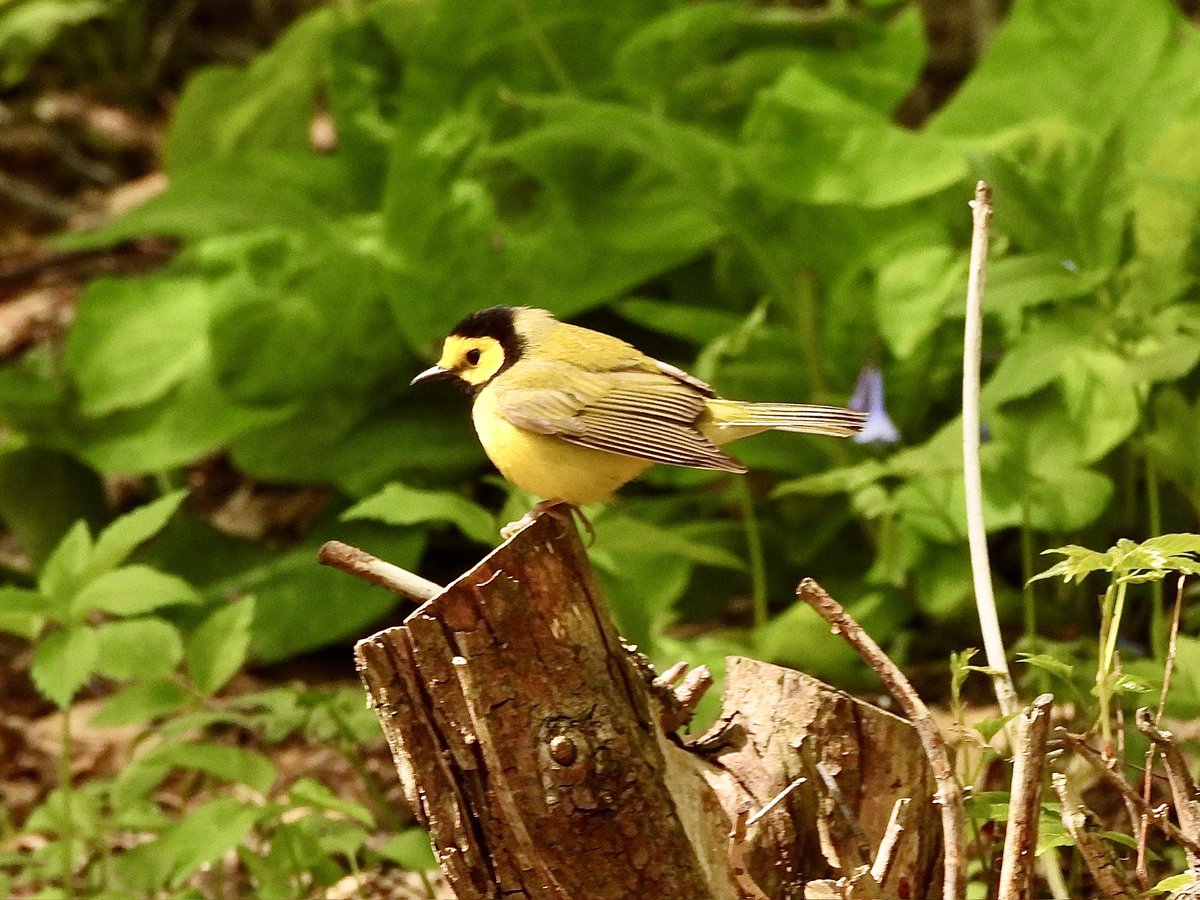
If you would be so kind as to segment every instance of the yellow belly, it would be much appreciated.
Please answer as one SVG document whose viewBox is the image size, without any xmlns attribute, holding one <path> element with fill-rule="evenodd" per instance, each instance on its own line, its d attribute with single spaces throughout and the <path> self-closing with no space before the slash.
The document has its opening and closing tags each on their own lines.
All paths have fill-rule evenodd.
<svg viewBox="0 0 1200 900">
<path fill-rule="evenodd" d="M 577 446 L 554 436 L 530 432 L 512 425 L 499 414 L 490 391 L 485 389 L 477 398 L 472 411 L 473 421 L 480 441 L 489 458 L 506 479 L 517 486 L 543 499 L 565 501 L 578 506 L 607 499 L 614 491 L 646 470 L 652 463 L 645 460 Z"/>
</svg>

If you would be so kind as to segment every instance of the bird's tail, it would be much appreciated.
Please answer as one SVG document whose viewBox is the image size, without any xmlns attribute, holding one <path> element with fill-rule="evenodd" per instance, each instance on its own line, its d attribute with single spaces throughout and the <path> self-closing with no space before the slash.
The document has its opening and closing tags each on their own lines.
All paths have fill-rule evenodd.
<svg viewBox="0 0 1200 900">
<path fill-rule="evenodd" d="M 861 431 L 867 417 L 866 413 L 838 407 L 810 404 L 754 403 L 718 399 L 708 400 L 708 409 L 717 428 L 745 428 L 817 434 L 838 437 L 848 437 Z"/>
</svg>

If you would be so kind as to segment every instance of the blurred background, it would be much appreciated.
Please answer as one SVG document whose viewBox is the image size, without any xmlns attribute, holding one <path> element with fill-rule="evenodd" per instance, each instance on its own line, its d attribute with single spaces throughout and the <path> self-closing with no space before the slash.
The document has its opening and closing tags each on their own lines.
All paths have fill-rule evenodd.
<svg viewBox="0 0 1200 900">
<path fill-rule="evenodd" d="M 344 711 L 351 739 L 375 735 L 352 676 L 351 642 L 407 614 L 391 595 L 315 565 L 315 548 L 335 537 L 444 583 L 498 543 L 497 529 L 533 503 L 499 481 L 475 440 L 463 394 L 407 386 L 463 314 L 492 304 L 534 305 L 619 336 L 710 381 L 724 396 L 859 405 L 873 415 L 861 442 L 766 434 L 738 445 L 746 477 L 658 467 L 592 518 L 598 535 L 591 552 L 623 633 L 661 664 L 683 659 L 720 670 L 728 652 L 791 665 L 850 689 L 873 690 L 870 673 L 793 595 L 800 577 L 815 576 L 936 699 L 948 695 L 948 654 L 979 644 L 965 541 L 959 419 L 963 312 L 973 183 L 986 177 L 996 201 L 984 342 L 984 489 L 1001 618 L 1012 647 L 1043 662 L 1016 668 L 1020 680 L 1093 655 L 1097 589 L 1037 581 L 1043 548 L 1195 530 L 1200 501 L 1200 243 L 1200 52 L 1196 2 L 1071 0 L 830 0 L 826 3 L 516 0 L 253 0 L 0 0 L 0 563 L 11 604 L 0 603 L 0 678 L 7 711 L 32 723 L 58 705 L 92 701 L 127 728 L 212 711 L 217 693 L 285 690 Z M 95 536 L 117 517 L 154 500 L 158 537 L 128 558 L 129 584 L 166 593 L 148 608 L 98 604 L 48 615 L 28 596 L 83 582 Z M 1151 672 L 1166 651 L 1160 588 L 1134 586 L 1121 640 L 1127 670 Z M 1200 617 L 1185 618 L 1173 704 L 1181 715 L 1200 712 Z M 136 646 L 161 649 L 159 670 L 94 662 Z M 47 796 L 41 761 L 11 818 L 16 825 Z M 213 644 L 234 649 L 223 680 L 197 662 Z M 142 629 L 92 639 L 115 616 Z M 263 724 L 243 709 L 237 727 L 261 737 Z M 161 687 L 183 679 L 208 701 Z"/>
</svg>

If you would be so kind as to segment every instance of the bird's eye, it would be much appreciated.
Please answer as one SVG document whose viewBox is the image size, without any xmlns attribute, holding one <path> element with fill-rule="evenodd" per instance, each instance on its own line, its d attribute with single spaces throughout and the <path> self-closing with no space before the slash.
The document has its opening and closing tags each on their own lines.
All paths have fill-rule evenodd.
<svg viewBox="0 0 1200 900">
<path fill-rule="evenodd" d="M 478 348 L 474 348 L 467 351 L 465 358 L 469 365 L 474 366 L 480 362 L 481 352 Z"/>
</svg>

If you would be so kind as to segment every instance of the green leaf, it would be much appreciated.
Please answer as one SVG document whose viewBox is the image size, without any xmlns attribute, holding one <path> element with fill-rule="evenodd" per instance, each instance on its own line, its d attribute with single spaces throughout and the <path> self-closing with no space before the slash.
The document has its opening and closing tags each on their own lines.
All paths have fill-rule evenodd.
<svg viewBox="0 0 1200 900">
<path fill-rule="evenodd" d="M 64 357 L 65 368 L 80 392 L 80 410 L 89 417 L 144 405 L 163 397 L 193 371 L 206 364 L 207 353 L 203 339 L 208 317 L 208 287 L 197 280 L 164 275 L 136 280 L 99 279 L 91 282 L 78 303 L 75 321 L 68 336 Z"/>
<path fill-rule="evenodd" d="M 71 600 L 71 613 L 78 617 L 96 609 L 119 616 L 133 616 L 162 607 L 181 604 L 193 605 L 202 602 L 199 593 L 184 580 L 143 565 L 130 565 L 101 574 L 85 585 Z"/>
<path fill-rule="evenodd" d="M 194 872 L 205 864 L 218 860 L 245 838 L 264 811 L 228 798 L 221 797 L 209 801 L 189 811 L 188 815 L 162 832 L 154 841 L 139 845 L 118 858 L 116 868 L 120 881 L 130 888 L 156 892 L 167 886 L 177 888 Z"/>
<path fill-rule="evenodd" d="M 110 16 L 116 11 L 102 0 L 37 0 L 37 2 L 11 2 L 0 6 L 0 87 L 11 88 L 23 81 L 40 55 L 46 51 L 60 35 L 83 23 Z"/>
<path fill-rule="evenodd" d="M 947 317 L 963 315 L 967 267 L 967 259 L 959 250 L 946 246 L 922 246 L 893 255 L 880 269 L 877 275 L 875 303 L 875 316 L 881 334 L 894 354 L 901 359 L 909 357 L 921 342 L 928 338 Z"/>
<path fill-rule="evenodd" d="M 785 73 L 772 89 L 761 92 L 744 130 L 745 150 L 764 189 L 807 203 L 885 207 L 932 195 L 967 178 L 966 154 L 951 143 L 929 134 L 915 134 L 892 123 L 885 114 L 859 105 L 804 69 L 794 68 Z M 840 164 L 834 167 L 823 163 L 836 157 Z"/>
<path fill-rule="evenodd" d="M 1013 713 L 1007 715 L 982 721 L 974 724 L 972 728 L 980 734 L 985 741 L 989 741 L 1007 725 L 1019 713 Z"/>
<path fill-rule="evenodd" d="M 1150 894 L 1179 891 L 1179 890 L 1190 887 L 1196 883 L 1195 877 L 1190 871 L 1163 878 L 1148 890 Z"/>
<path fill-rule="evenodd" d="M 45 596 L 34 590 L 8 585 L 0 586 L 0 614 L 32 614 L 40 617 L 46 615 L 51 605 Z"/>
<path fill-rule="evenodd" d="M 235 674 L 244 662 L 249 647 L 251 628 L 255 610 L 255 598 L 246 597 L 241 600 L 217 609 L 188 637 L 186 654 L 188 672 L 198 689 L 206 695 L 214 695 Z"/>
<path fill-rule="evenodd" d="M 1031 577 L 1030 582 L 1048 578 L 1062 576 L 1065 581 L 1080 581 L 1087 575 L 1096 571 L 1112 571 L 1115 563 L 1112 553 L 1099 553 L 1077 545 L 1068 545 L 1063 547 L 1044 550 L 1043 554 L 1057 554 L 1067 557 L 1048 569 Z"/>
<path fill-rule="evenodd" d="M 718 219 L 720 200 L 744 180 L 731 147 L 696 129 L 673 123 L 653 114 L 614 104 L 560 96 L 521 100 L 538 124 L 499 144 L 485 145 L 486 124 L 471 114 L 445 118 L 426 134 L 412 134 L 393 154 L 384 209 L 385 245 L 394 255 L 389 296 L 398 323 L 415 346 L 441 338 L 458 318 L 503 296 L 543 298 L 556 313 L 569 314 L 585 310 L 695 256 L 726 229 Z M 426 302 L 431 294 L 440 297 L 436 306 Z"/>
<path fill-rule="evenodd" d="M 232 572 L 206 588 L 206 596 L 214 600 L 249 593 L 256 598 L 251 651 L 256 660 L 272 662 L 361 633 L 400 601 L 394 594 L 352 578 L 336 570 L 313 564 L 319 545 L 333 536 L 404 568 L 416 569 L 425 543 L 425 533 L 412 529 L 398 529 L 366 521 L 337 524 L 333 514 L 314 525 L 308 538 L 284 551 L 259 554 L 251 565 Z"/>
<path fill-rule="evenodd" d="M 1065 118 L 1092 133 L 1102 133 L 1138 104 L 1141 94 L 1168 47 L 1172 23 L 1180 17 L 1167 3 L 1154 2 L 1123 4 L 1119 9 L 1087 0 L 1018 0 L 1006 15 L 1004 23 L 970 76 L 932 121 L 929 129 L 938 134 L 994 134 L 1039 118 Z"/>
<path fill-rule="evenodd" d="M 368 828 L 375 828 L 375 822 L 371 812 L 360 804 L 340 797 L 329 788 L 311 778 L 304 777 L 297 780 L 289 790 L 288 795 L 293 804 L 300 806 L 309 806 L 319 809 L 334 812 L 358 822 Z"/>
<path fill-rule="evenodd" d="M 996 314 L 1013 313 L 1046 303 L 1066 300 L 1086 295 L 1098 286 L 1098 278 L 1068 267 L 1063 259 L 1047 252 L 1011 256 L 989 262 L 987 277 L 986 312 Z"/>
<path fill-rule="evenodd" d="M 420 872 L 426 872 L 436 867 L 437 863 L 428 833 L 424 829 L 413 827 L 392 836 L 379 850 L 380 855 L 396 863 L 406 870 Z"/>
<path fill-rule="evenodd" d="M 0 450 L 0 517 L 36 567 L 42 566 L 60 539 L 77 520 L 84 519 L 92 526 L 101 522 L 107 514 L 107 503 L 102 482 L 96 473 L 68 454 L 37 444 Z M 0 414 L 10 429 L 17 429 L 21 426 L 6 411 Z"/>
<path fill-rule="evenodd" d="M 263 754 L 242 748 L 212 743 L 169 743 L 154 747 L 121 771 L 113 785 L 114 802 L 125 804 L 135 798 L 147 796 L 174 769 L 197 770 L 229 782 L 245 785 L 261 794 L 268 790 L 276 778 L 276 769 Z"/>
<path fill-rule="evenodd" d="M 1019 653 L 1018 660 L 1023 663 L 1050 673 L 1065 681 L 1070 681 L 1073 671 L 1073 666 L 1055 657 L 1045 654 L 1033 654 Z"/>
<path fill-rule="evenodd" d="M 62 709 L 66 709 L 77 691 L 83 686 L 95 669 L 99 653 L 99 643 L 96 632 L 86 625 L 55 631 L 37 644 L 30 673 L 38 690 Z"/>
<path fill-rule="evenodd" d="M 158 679 L 128 685 L 105 701 L 92 718 L 91 723 L 96 726 L 115 726 L 146 723 L 154 719 L 174 713 L 183 707 L 189 700 L 189 695 L 182 685 L 172 679 Z"/>
<path fill-rule="evenodd" d="M 157 534 L 163 529 L 187 496 L 187 490 L 180 490 L 165 495 L 152 502 L 132 510 L 110 524 L 98 535 L 86 569 L 87 575 L 97 575 L 108 571 L 119 565 L 139 546 Z"/>
<path fill-rule="evenodd" d="M 390 525 L 405 526 L 428 522 L 448 522 L 454 525 L 465 535 L 480 543 L 491 545 L 496 542 L 498 533 L 496 522 L 492 515 L 478 505 L 451 491 L 435 491 L 415 488 L 393 481 L 374 495 L 359 502 L 342 514 L 344 520 L 369 519 L 380 521 Z"/>
<path fill-rule="evenodd" d="M 314 113 L 314 101 L 325 73 L 331 40 L 339 18 L 333 9 L 317 9 L 300 19 L 270 48 L 242 70 L 226 66 L 212 66 L 201 70 L 189 80 L 175 108 L 164 152 L 164 164 L 173 179 L 190 165 L 255 149 L 310 151 L 309 127 Z"/>
<path fill-rule="evenodd" d="M 48 609 L 51 605 L 43 595 L 36 591 L 10 586 L 0 586 L 0 631 L 16 635 L 32 641 L 42 629 Z"/>
<path fill-rule="evenodd" d="M 39 574 L 38 582 L 39 590 L 51 604 L 47 610 L 47 615 L 59 615 L 75 590 L 90 557 L 92 546 L 92 538 L 86 522 L 79 520 L 69 529 L 52 552 Z M 57 612 L 51 613 L 51 608 Z"/>
<path fill-rule="evenodd" d="M 142 618 L 102 624 L 95 629 L 99 644 L 99 654 L 94 668 L 98 673 L 119 680 L 156 679 L 170 674 L 183 657 L 183 644 L 179 632 L 173 625 L 156 618 Z"/>
<path fill-rule="evenodd" d="M 1062 391 L 1068 415 L 1080 435 L 1080 454 L 1082 461 L 1090 463 L 1100 459 L 1132 433 L 1138 424 L 1141 414 L 1136 392 L 1131 389 L 1127 364 L 1120 356 L 1106 350 L 1087 350 L 1074 355 L 1069 366 L 1065 367 L 1061 374 Z"/>
<path fill-rule="evenodd" d="M 667 529 L 646 521 L 617 513 L 610 513 L 595 516 L 593 522 L 597 535 L 596 552 L 605 565 L 620 567 L 612 561 L 622 559 L 629 555 L 651 555 L 658 557 L 669 556 L 699 564 L 744 571 L 746 565 L 739 557 L 721 547 L 691 538 L 682 529 Z"/>
<path fill-rule="evenodd" d="M 172 175 L 168 189 L 106 224 L 92 231 L 68 233 L 55 239 L 55 246 L 69 250 L 103 247 L 152 234 L 195 241 L 205 238 L 217 239 L 199 246 L 203 251 L 219 247 L 229 238 L 242 242 L 250 229 L 294 234 L 324 228 L 329 219 L 349 207 L 343 162 L 330 157 L 318 157 L 308 150 L 302 152 L 246 153 L 232 158 L 205 160 Z M 177 280 L 180 286 L 191 284 L 188 295 L 209 286 L 198 279 L 186 279 L 177 270 L 165 276 L 144 277 L 130 284 L 131 293 L 137 285 L 165 286 Z M 172 336 L 186 346 L 203 337 L 203 331 L 189 335 Z"/>
</svg>

